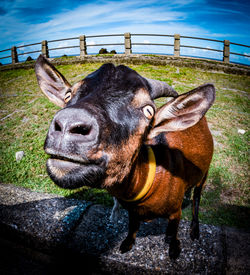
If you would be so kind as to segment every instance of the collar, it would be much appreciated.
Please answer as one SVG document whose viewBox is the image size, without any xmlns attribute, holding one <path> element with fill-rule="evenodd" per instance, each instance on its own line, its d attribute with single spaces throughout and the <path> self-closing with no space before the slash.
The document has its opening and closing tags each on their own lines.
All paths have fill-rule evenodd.
<svg viewBox="0 0 250 275">
<path fill-rule="evenodd" d="M 123 201 L 130 202 L 134 202 L 139 200 L 143 198 L 149 191 L 152 186 L 155 177 L 156 167 L 156 161 L 154 153 L 151 147 L 149 146 L 147 147 L 148 151 L 148 162 L 149 166 L 148 175 L 146 181 L 144 185 L 138 194 L 134 197 L 132 199 L 126 200 L 123 199 Z"/>
</svg>

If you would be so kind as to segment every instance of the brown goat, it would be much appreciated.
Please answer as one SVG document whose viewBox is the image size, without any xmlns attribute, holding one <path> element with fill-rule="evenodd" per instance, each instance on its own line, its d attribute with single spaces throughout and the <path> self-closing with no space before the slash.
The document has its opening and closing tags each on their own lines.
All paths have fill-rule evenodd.
<svg viewBox="0 0 250 275">
<path fill-rule="evenodd" d="M 157 217 L 165 217 L 169 221 L 166 233 L 166 240 L 170 242 L 169 254 L 170 258 L 177 258 L 180 252 L 180 243 L 177 237 L 178 226 L 181 216 L 181 208 L 185 192 L 194 186 L 192 217 L 190 236 L 192 240 L 199 238 L 199 227 L 198 214 L 201 192 L 203 186 L 205 182 L 213 153 L 213 141 L 204 116 L 195 126 L 179 132 L 170 132 L 162 135 L 149 143 L 154 152 L 156 163 L 156 171 L 154 180 L 150 189 L 143 199 L 138 201 L 127 201 L 127 199 L 132 197 L 140 192 L 146 180 L 148 165 L 148 160 L 141 160 L 146 157 L 140 154 L 133 170 L 134 172 L 129 181 L 122 186 L 109 188 L 108 190 L 113 196 L 117 197 L 122 206 L 129 211 L 129 232 L 127 237 L 123 242 L 120 249 L 123 253 L 131 249 L 135 241 L 136 234 L 139 228 L 140 221 L 146 221 L 151 220 Z"/>
<path fill-rule="evenodd" d="M 169 253 L 170 258 L 177 258 L 180 253 L 180 243 L 177 237 L 178 226 L 181 216 L 181 208 L 185 192 L 194 187 L 193 204 L 193 215 L 190 235 L 192 239 L 199 238 L 199 228 L 198 213 L 201 191 L 206 179 L 213 152 L 213 141 L 204 115 L 214 102 L 215 96 L 215 90 L 213 84 L 206 84 L 180 96 L 169 86 L 165 83 L 144 78 L 128 67 L 106 64 L 83 80 L 71 86 L 63 76 L 41 55 L 36 62 L 36 74 L 41 88 L 51 101 L 64 108 L 53 117 L 44 146 L 46 152 L 50 157 L 47 162 L 48 173 L 55 183 L 64 188 L 77 188 L 83 186 L 105 188 L 129 211 L 129 231 L 127 237 L 120 246 L 122 254 L 132 248 L 141 221 L 146 221 L 159 217 L 163 217 L 169 220 L 165 238 L 170 242 Z M 156 108 L 153 100 L 163 96 L 175 97 L 160 108 Z"/>
</svg>

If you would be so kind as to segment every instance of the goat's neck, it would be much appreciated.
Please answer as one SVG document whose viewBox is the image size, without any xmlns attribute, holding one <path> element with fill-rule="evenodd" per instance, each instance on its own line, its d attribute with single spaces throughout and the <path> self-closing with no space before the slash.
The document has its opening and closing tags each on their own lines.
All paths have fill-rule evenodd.
<svg viewBox="0 0 250 275">
<path fill-rule="evenodd" d="M 143 187 L 148 177 L 149 165 L 148 161 L 149 161 L 147 148 L 146 146 L 142 146 L 135 161 L 131 168 L 131 172 L 130 173 L 122 183 L 118 183 L 113 186 L 108 190 L 111 194 L 119 199 L 124 200 L 128 200 L 132 198 L 138 194 Z"/>
</svg>

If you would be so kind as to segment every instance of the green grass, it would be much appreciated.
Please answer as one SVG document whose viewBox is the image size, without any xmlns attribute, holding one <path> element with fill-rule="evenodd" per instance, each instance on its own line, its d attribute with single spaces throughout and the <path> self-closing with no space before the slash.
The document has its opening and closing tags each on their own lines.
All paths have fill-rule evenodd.
<svg viewBox="0 0 250 275">
<path fill-rule="evenodd" d="M 164 81 L 173 86 L 180 93 L 186 92 L 206 82 L 212 82 L 216 86 L 217 92 L 216 102 L 207 114 L 209 125 L 213 132 L 216 146 L 207 184 L 202 197 L 200 209 L 200 220 L 204 223 L 242 227 L 249 228 L 250 201 L 249 186 L 249 115 L 250 77 L 210 72 L 187 68 L 176 68 L 172 66 L 157 66 L 145 64 L 129 66 L 144 76 Z M 68 197 L 72 197 L 89 200 L 108 205 L 112 205 L 112 198 L 103 190 L 84 188 L 72 191 L 61 189 L 52 182 L 47 175 L 45 165 L 47 157 L 43 150 L 43 145 L 50 122 L 58 108 L 48 101 L 38 87 L 34 70 L 21 70 L 0 71 L 0 181 L 4 183 L 10 183 L 43 192 L 55 193 Z M 78 64 L 76 65 L 62 65 L 57 67 L 71 83 L 77 82 L 98 68 L 102 64 Z M 16 163 L 15 156 L 16 151 L 25 151 L 25 157 L 20 161 Z M 183 210 L 183 219 L 191 219 L 190 206 Z M 160 99 L 156 101 L 158 106 L 164 103 L 166 99 Z M 238 129 L 247 130 L 244 135 L 238 133 Z"/>
</svg>

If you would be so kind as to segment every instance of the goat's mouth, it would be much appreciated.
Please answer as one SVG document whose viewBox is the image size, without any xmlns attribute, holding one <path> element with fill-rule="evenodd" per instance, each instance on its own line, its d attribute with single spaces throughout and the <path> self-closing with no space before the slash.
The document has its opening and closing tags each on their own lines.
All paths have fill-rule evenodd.
<svg viewBox="0 0 250 275">
<path fill-rule="evenodd" d="M 47 161 L 47 171 L 51 179 L 59 186 L 63 188 L 69 189 L 73 189 L 78 188 L 84 186 L 96 187 L 100 187 L 101 181 L 105 175 L 105 167 L 101 164 L 104 164 L 100 161 L 89 161 L 81 159 L 80 162 L 78 158 L 71 158 L 59 155 L 50 155 L 50 157 Z"/>
</svg>

